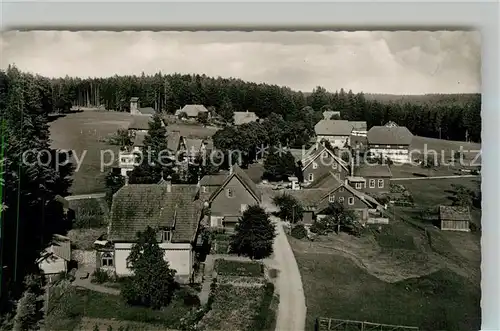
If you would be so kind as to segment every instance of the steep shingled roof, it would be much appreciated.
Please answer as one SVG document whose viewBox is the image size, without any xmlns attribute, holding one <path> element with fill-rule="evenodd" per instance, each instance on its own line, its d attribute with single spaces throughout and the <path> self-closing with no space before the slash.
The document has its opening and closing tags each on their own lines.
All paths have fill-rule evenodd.
<svg viewBox="0 0 500 331">
<path fill-rule="evenodd" d="M 353 127 L 348 120 L 327 120 L 323 119 L 318 122 L 315 126 L 315 131 L 316 135 L 344 136 L 349 136 L 351 133 Z"/>
<path fill-rule="evenodd" d="M 152 107 L 142 107 L 137 110 L 143 115 L 154 115 L 156 112 L 154 108 Z"/>
<path fill-rule="evenodd" d="M 339 111 L 324 111 L 323 114 L 323 118 L 326 120 L 330 120 L 332 116 L 336 115 L 340 117 L 341 112 Z"/>
<path fill-rule="evenodd" d="M 246 172 L 237 165 L 234 165 L 232 174 L 229 174 L 226 178 L 223 184 L 210 196 L 209 200 L 212 201 L 224 188 L 230 181 L 233 177 L 237 177 L 243 185 L 256 199 L 260 203 L 262 200 L 261 192 L 258 189 L 256 185 L 248 175 Z"/>
<path fill-rule="evenodd" d="M 135 147 L 143 147 L 144 145 L 144 140 L 147 134 L 148 133 L 141 132 L 137 132 L 134 138 L 133 145 Z"/>
<path fill-rule="evenodd" d="M 392 127 L 386 126 L 373 126 L 367 133 L 367 138 L 370 145 L 376 144 L 381 145 L 410 145 L 413 139 L 413 135 L 406 127 L 402 126 L 396 126 Z"/>
<path fill-rule="evenodd" d="M 367 122 L 365 121 L 350 121 L 348 122 L 352 125 L 352 129 L 355 130 L 361 130 L 359 131 L 367 130 Z"/>
<path fill-rule="evenodd" d="M 311 163 L 321 157 L 324 152 L 328 153 L 328 155 L 334 159 L 339 164 L 345 169 L 343 170 L 348 170 L 348 165 L 346 162 L 336 155 L 330 150 L 324 146 L 319 144 L 317 149 L 310 152 L 301 160 L 302 164 L 302 168 L 303 170 L 307 168 Z"/>
<path fill-rule="evenodd" d="M 375 164 L 373 165 L 364 165 L 357 167 L 355 167 L 354 172 L 355 176 L 368 177 L 392 177 L 392 173 L 388 165 Z"/>
<path fill-rule="evenodd" d="M 202 202 L 194 198 L 199 188 L 195 185 L 171 185 L 171 192 L 168 192 L 168 186 L 155 184 L 135 184 L 122 187 L 114 196 L 111 211 L 111 219 L 108 236 L 110 241 L 135 241 L 137 231 L 144 231 L 148 225 L 153 228 L 174 226 L 172 238 L 172 243 L 189 242 L 194 240 L 202 214 L 203 206 Z"/>
<path fill-rule="evenodd" d="M 186 105 L 180 110 L 176 111 L 176 115 L 178 115 L 183 112 L 189 117 L 196 117 L 201 112 L 208 112 L 204 105 L 196 104 L 188 104 L 190 105 Z"/>
<path fill-rule="evenodd" d="M 179 131 L 171 131 L 167 133 L 167 148 L 172 151 L 176 152 L 178 150 L 180 141 L 181 141 L 181 135 Z"/>
</svg>

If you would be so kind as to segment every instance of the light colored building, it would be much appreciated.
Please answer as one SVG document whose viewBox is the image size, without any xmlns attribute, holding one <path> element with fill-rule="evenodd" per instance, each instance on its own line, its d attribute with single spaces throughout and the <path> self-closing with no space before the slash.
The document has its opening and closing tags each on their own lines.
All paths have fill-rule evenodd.
<svg viewBox="0 0 500 331">
<path fill-rule="evenodd" d="M 160 247 L 164 250 L 164 259 L 170 263 L 170 268 L 175 269 L 178 281 L 186 282 L 190 280 L 193 274 L 193 267 L 195 259 L 194 249 L 197 243 L 200 223 L 203 218 L 203 203 L 197 197 L 198 185 L 176 185 L 167 180 L 163 180 L 161 184 L 145 184 L 125 185 L 114 195 L 111 211 L 111 220 L 109 226 L 106 246 L 109 249 L 103 249 L 97 252 L 97 267 L 114 273 L 118 276 L 126 276 L 132 274 L 127 261 L 138 231 L 143 231 L 149 226 L 156 230 Z"/>
<path fill-rule="evenodd" d="M 195 120 L 197 117 L 199 113 L 207 113 L 209 117 L 209 115 L 210 115 L 208 110 L 204 105 L 194 104 L 187 104 L 189 105 L 185 105 L 182 109 L 178 109 L 175 113 L 176 116 L 179 116 L 181 113 L 185 113 L 188 119 L 191 119 Z"/>
<path fill-rule="evenodd" d="M 370 129 L 367 134 L 368 150 L 371 157 L 382 157 L 384 160 L 388 158 L 397 163 L 407 163 L 411 161 L 409 154 L 410 147 L 413 137 L 412 133 L 405 127 L 396 126 L 390 125 L 392 126 L 375 126 Z"/>
<path fill-rule="evenodd" d="M 324 140 L 328 141 L 332 147 L 344 148 L 349 145 L 349 142 L 352 129 L 352 125 L 346 120 L 320 120 L 315 126 L 316 142 L 320 143 Z"/>
</svg>

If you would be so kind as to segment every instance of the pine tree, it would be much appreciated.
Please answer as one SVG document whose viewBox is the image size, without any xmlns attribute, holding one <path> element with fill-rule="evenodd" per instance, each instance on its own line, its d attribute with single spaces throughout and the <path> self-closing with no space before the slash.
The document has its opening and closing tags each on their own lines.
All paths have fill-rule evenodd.
<svg viewBox="0 0 500 331">
<path fill-rule="evenodd" d="M 127 291 L 124 292 L 125 298 L 128 302 L 132 302 L 156 309 L 158 309 L 170 303 L 177 285 L 174 279 L 175 274 L 175 270 L 169 268 L 169 264 L 164 258 L 164 251 L 158 245 L 156 231 L 149 227 L 146 230 L 137 234 L 137 241 L 133 246 L 130 254 L 127 260 L 133 273 Z"/>
<path fill-rule="evenodd" d="M 40 276 L 28 275 L 25 280 L 26 289 L 17 304 L 16 310 L 16 314 L 14 318 L 14 331 L 38 330 L 42 324 L 43 320 L 43 297 L 42 280 Z"/>
<path fill-rule="evenodd" d="M 226 96 L 225 96 L 218 111 L 218 115 L 221 116 L 222 119 L 225 124 L 234 124 L 234 109 L 231 100 Z"/>
<path fill-rule="evenodd" d="M 141 184 L 154 184 L 159 182 L 163 173 L 164 177 L 170 176 L 174 174 L 172 156 L 169 152 L 167 142 L 167 131 L 159 114 L 155 114 L 152 120 L 149 124 L 149 130 L 144 140 L 144 145 L 142 149 L 142 157 L 139 158 L 140 162 L 130 174 L 130 183 Z"/>
<path fill-rule="evenodd" d="M 271 222 L 269 216 L 264 209 L 257 205 L 253 205 L 248 207 L 243 214 L 235 228 L 235 233 L 231 238 L 230 246 L 232 252 L 255 259 L 260 259 L 265 258 L 271 255 L 273 251 L 273 242 L 276 235 L 275 227 Z"/>
</svg>

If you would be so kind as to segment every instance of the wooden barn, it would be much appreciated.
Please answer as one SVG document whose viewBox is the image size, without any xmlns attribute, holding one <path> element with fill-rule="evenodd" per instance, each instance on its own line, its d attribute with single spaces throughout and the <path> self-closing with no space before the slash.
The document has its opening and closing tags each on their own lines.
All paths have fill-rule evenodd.
<svg viewBox="0 0 500 331">
<path fill-rule="evenodd" d="M 470 231 L 471 216 L 469 207 L 449 206 L 445 206 L 441 205 L 439 208 L 439 213 L 440 229 L 450 231 L 463 231 L 467 232 Z"/>
</svg>

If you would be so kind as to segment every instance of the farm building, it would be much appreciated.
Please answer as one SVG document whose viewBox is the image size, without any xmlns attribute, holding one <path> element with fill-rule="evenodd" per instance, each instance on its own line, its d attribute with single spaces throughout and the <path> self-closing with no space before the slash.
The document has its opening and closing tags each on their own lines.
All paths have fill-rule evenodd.
<svg viewBox="0 0 500 331">
<path fill-rule="evenodd" d="M 352 126 L 352 128 L 351 135 L 356 136 L 366 137 L 367 133 L 367 125 L 366 121 L 349 121 L 349 122 Z"/>
<path fill-rule="evenodd" d="M 371 156 L 376 157 L 388 158 L 395 162 L 406 163 L 410 161 L 409 151 L 413 136 L 411 132 L 406 127 L 396 126 L 392 123 L 388 123 L 391 125 L 381 126 L 375 126 L 370 129 L 367 134 L 369 152 Z"/>
<path fill-rule="evenodd" d="M 199 113 L 205 113 L 209 114 L 209 112 L 205 106 L 204 105 L 194 104 L 188 104 L 190 105 L 185 105 L 182 109 L 178 109 L 175 113 L 176 117 L 183 113 L 185 113 L 188 119 L 196 119 Z"/>
<path fill-rule="evenodd" d="M 136 134 L 138 132 L 142 132 L 146 133 L 149 129 L 149 124 L 151 120 L 151 116 L 137 115 L 132 116 L 132 117 L 128 127 L 129 134 L 132 136 Z"/>
<path fill-rule="evenodd" d="M 471 216 L 469 207 L 452 206 L 448 206 L 440 205 L 439 208 L 439 213 L 440 229 L 450 231 L 463 231 L 467 232 L 470 231 Z"/>
<path fill-rule="evenodd" d="M 132 97 L 130 101 L 130 114 L 135 115 L 146 115 L 151 116 L 155 114 L 155 112 L 154 108 L 150 107 L 139 107 L 139 98 L 137 97 Z"/>
</svg>

